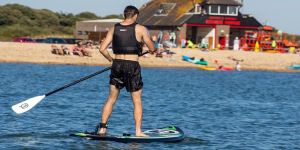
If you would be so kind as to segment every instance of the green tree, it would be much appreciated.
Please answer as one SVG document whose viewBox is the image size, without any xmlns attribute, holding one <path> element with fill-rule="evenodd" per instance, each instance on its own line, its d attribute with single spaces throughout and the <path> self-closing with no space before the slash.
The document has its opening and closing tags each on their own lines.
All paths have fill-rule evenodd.
<svg viewBox="0 0 300 150">
<path fill-rule="evenodd" d="M 114 14 L 110 15 L 108 15 L 104 17 L 101 18 L 104 19 L 115 19 L 115 18 L 119 19 L 123 19 L 122 14 L 118 15 Z"/>
<path fill-rule="evenodd" d="M 99 17 L 93 13 L 89 12 L 83 12 L 81 13 L 76 15 L 76 17 L 77 17 L 88 19 L 92 19 L 90 20 L 95 19 L 100 19 L 100 17 Z"/>
<path fill-rule="evenodd" d="M 37 26 L 42 27 L 46 27 L 55 26 L 59 25 L 59 19 L 53 12 L 46 10 L 35 10 L 36 12 L 36 17 L 35 21 L 37 22 Z"/>
<path fill-rule="evenodd" d="M 35 13 L 34 9 L 33 9 L 29 7 L 18 4 L 9 4 L 5 5 L 5 6 L 10 8 L 14 10 L 18 10 L 25 16 L 29 17 L 31 19 L 35 19 Z"/>
<path fill-rule="evenodd" d="M 0 25 L 10 25 L 17 24 L 19 23 L 19 19 L 17 18 L 22 17 L 22 13 L 20 11 L 16 10 L 12 10 L 11 8 L 7 7 L 3 6 L 5 7 L 0 6 Z"/>
</svg>

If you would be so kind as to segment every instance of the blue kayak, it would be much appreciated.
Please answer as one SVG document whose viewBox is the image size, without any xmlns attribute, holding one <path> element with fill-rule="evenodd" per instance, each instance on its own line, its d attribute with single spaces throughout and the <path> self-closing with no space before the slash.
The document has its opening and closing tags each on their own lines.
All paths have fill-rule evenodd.
<svg viewBox="0 0 300 150">
<path fill-rule="evenodd" d="M 299 70 L 300 68 L 300 66 L 288 66 L 290 67 L 286 67 L 286 69 Z"/>
<path fill-rule="evenodd" d="M 195 64 L 206 65 L 208 64 L 207 61 L 201 61 L 198 59 L 193 59 L 190 57 L 182 55 L 182 57 L 184 60 Z"/>
</svg>

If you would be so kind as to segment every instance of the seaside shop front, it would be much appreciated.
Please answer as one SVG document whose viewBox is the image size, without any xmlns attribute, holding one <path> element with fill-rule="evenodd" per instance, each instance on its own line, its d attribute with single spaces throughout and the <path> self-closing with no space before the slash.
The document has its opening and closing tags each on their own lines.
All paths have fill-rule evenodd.
<svg viewBox="0 0 300 150">
<path fill-rule="evenodd" d="M 246 32 L 250 32 L 257 31 L 262 25 L 251 15 L 243 15 L 238 10 L 244 5 L 234 0 L 196 0 L 192 1 L 172 0 L 152 0 L 146 4 L 140 9 L 140 13 L 137 22 L 145 26 L 149 29 L 151 35 L 158 35 L 162 30 L 164 35 L 174 31 L 176 35 L 175 44 L 180 45 L 180 39 L 185 38 L 192 41 L 195 45 L 201 43 L 201 47 L 204 46 L 204 47 L 213 49 L 220 45 L 219 49 L 231 49 L 233 46 L 233 42 L 236 38 L 240 38 L 244 36 Z"/>
<path fill-rule="evenodd" d="M 244 36 L 245 32 L 250 32 L 257 31 L 261 24 L 257 22 L 254 18 L 248 15 L 244 15 L 241 17 L 215 16 L 201 16 L 203 17 L 195 16 L 191 17 L 186 23 L 187 28 L 186 37 L 191 40 L 195 43 L 200 43 L 207 48 L 212 49 L 216 48 L 219 43 L 220 49 L 233 49 L 233 42 L 236 38 L 240 38 Z"/>
</svg>

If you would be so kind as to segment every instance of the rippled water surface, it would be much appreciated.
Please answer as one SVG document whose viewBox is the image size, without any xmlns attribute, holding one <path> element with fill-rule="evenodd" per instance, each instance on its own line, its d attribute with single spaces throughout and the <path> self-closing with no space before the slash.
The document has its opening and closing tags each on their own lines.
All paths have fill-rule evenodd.
<svg viewBox="0 0 300 150">
<path fill-rule="evenodd" d="M 101 70 L 107 67 L 83 66 L 45 65 L 31 64 L 18 64 L 0 63 L 0 125 L 0 149 L 223 149 L 254 149 L 285 149 L 289 150 L 300 149 L 300 74 L 257 71 L 227 72 L 214 71 L 210 72 L 197 69 L 173 68 L 142 68 L 144 87 L 142 98 L 144 107 L 143 130 L 172 125 L 180 127 L 188 135 L 183 141 L 175 143 L 124 143 L 91 141 L 67 136 L 72 133 L 88 131 L 93 131 L 96 125 L 100 122 L 102 108 L 108 96 L 108 89 L 109 71 L 101 74 L 56 93 L 45 98 L 28 112 L 18 115 L 11 110 L 11 106 L 36 96 L 43 95 L 72 82 Z M 110 119 L 108 131 L 112 133 L 122 133 L 126 131 L 133 134 L 135 129 L 133 115 L 133 107 L 130 95 L 126 91 L 122 90 Z"/>
</svg>

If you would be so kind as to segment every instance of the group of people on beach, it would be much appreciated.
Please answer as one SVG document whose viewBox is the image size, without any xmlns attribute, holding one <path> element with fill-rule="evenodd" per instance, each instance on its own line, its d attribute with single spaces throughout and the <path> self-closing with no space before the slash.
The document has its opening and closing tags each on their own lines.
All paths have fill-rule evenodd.
<svg viewBox="0 0 300 150">
<path fill-rule="evenodd" d="M 166 57 L 170 57 L 175 53 L 169 52 L 171 51 L 167 49 L 173 46 L 167 44 L 166 41 L 168 41 L 169 38 L 167 34 L 163 37 L 163 43 L 162 41 L 160 45 L 160 39 L 157 38 L 156 35 L 152 35 L 151 40 L 154 44 L 157 49 L 158 49 L 156 53 L 155 54 L 156 57 L 158 57 L 162 58 L 163 56 Z M 155 53 L 150 53 L 153 54 Z"/>
<path fill-rule="evenodd" d="M 70 49 L 63 44 L 62 46 L 61 44 L 61 48 L 58 48 L 56 45 L 52 44 L 51 46 L 53 53 L 57 54 L 58 55 L 79 55 L 81 57 L 85 56 L 92 57 L 92 52 L 85 49 L 88 48 L 93 49 L 93 45 L 91 40 L 90 40 L 85 44 L 84 45 L 82 41 L 78 41 L 75 45 L 73 45 L 71 49 Z"/>
</svg>

